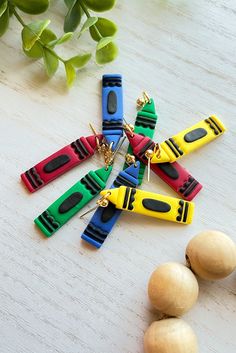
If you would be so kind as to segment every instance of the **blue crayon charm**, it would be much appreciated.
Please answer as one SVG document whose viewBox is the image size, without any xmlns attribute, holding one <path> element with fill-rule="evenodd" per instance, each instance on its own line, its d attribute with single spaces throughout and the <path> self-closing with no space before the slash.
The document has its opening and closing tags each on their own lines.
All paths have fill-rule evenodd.
<svg viewBox="0 0 236 353">
<path fill-rule="evenodd" d="M 112 229 L 114 225 L 118 219 L 122 211 L 117 209 L 114 205 L 110 202 L 107 207 L 98 207 L 82 235 L 81 238 L 97 248 L 100 248 Z M 120 172 L 112 184 L 111 188 L 116 188 L 120 186 L 134 187 L 135 188 L 138 184 L 138 180 L 140 164 L 139 162 L 135 162 L 137 163 L 130 166 L 124 170 Z"/>
<path fill-rule="evenodd" d="M 107 74 L 103 75 L 102 84 L 102 107 L 103 129 L 103 134 L 107 142 L 111 146 L 112 152 L 116 149 L 120 139 L 123 134 L 123 99 L 122 80 L 122 76 L 119 74 Z"/>
</svg>

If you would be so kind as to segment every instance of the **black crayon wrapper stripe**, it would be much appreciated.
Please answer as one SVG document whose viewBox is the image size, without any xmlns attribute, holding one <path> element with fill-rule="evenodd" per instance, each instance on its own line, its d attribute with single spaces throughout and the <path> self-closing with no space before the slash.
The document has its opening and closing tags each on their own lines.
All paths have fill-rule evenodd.
<svg viewBox="0 0 236 353">
<path fill-rule="evenodd" d="M 171 141 L 166 140 L 165 142 L 167 145 L 171 150 L 176 157 L 179 157 L 179 155 L 174 148 L 170 142 Z"/>
<path fill-rule="evenodd" d="M 181 156 L 182 154 L 183 156 L 183 152 L 173 138 L 169 138 L 169 140 Z"/>
<path fill-rule="evenodd" d="M 136 187 L 136 184 L 132 182 L 124 177 L 120 175 L 118 175 L 113 184 L 114 184 L 115 187 L 125 186 L 132 187 Z"/>
<path fill-rule="evenodd" d="M 183 222 L 186 222 L 187 221 L 188 211 L 189 206 L 188 202 L 185 202 L 185 207 L 183 219 Z"/>
<path fill-rule="evenodd" d="M 115 87 L 113 86 L 121 87 L 122 85 L 122 78 L 120 77 L 104 77 L 102 81 L 103 88 L 104 87 Z"/>
<path fill-rule="evenodd" d="M 134 206 L 133 208 L 133 203 L 135 200 L 136 189 L 132 188 L 130 193 L 128 206 L 128 210 L 133 210 Z"/>
<path fill-rule="evenodd" d="M 33 188 L 36 189 L 40 186 L 43 185 L 43 182 L 39 175 L 34 167 L 25 172 L 26 177 Z"/>
<path fill-rule="evenodd" d="M 211 117 L 209 117 L 209 119 L 216 127 L 219 131 L 221 134 L 222 130 L 215 120 Z"/>
<path fill-rule="evenodd" d="M 190 185 L 188 188 L 183 194 L 185 197 L 189 196 L 194 189 L 196 188 L 199 183 L 195 180 Z"/>
<path fill-rule="evenodd" d="M 138 116 L 136 119 L 135 125 L 138 126 L 144 126 L 142 127 L 147 128 L 154 129 L 156 124 L 155 120 L 154 120 L 151 118 L 146 117 L 142 116 Z"/>
<path fill-rule="evenodd" d="M 80 139 L 77 139 L 77 140 L 71 143 L 71 147 L 73 148 L 75 152 L 79 157 L 81 159 L 83 159 L 90 154 L 89 153 L 88 151 Z"/>
<path fill-rule="evenodd" d="M 54 231 L 54 228 L 44 219 L 42 215 L 41 214 L 38 218 L 44 227 L 51 233 Z"/>
<path fill-rule="evenodd" d="M 179 202 L 178 214 L 176 218 L 176 220 L 180 222 L 182 219 L 183 212 L 184 208 L 184 202 L 185 201 L 181 200 Z"/>
<path fill-rule="evenodd" d="M 83 178 L 81 179 L 81 183 L 84 184 L 87 189 L 94 195 L 98 193 L 101 189 L 100 185 L 88 174 Z"/>
<path fill-rule="evenodd" d="M 108 234 L 108 232 L 104 231 L 99 228 L 95 226 L 91 223 L 89 223 L 84 232 L 84 234 L 96 241 L 100 243 L 100 244 L 104 244 L 103 243 L 106 238 Z"/>
<path fill-rule="evenodd" d="M 129 197 L 130 189 L 128 186 L 125 191 L 124 201 L 123 204 L 123 208 L 126 208 L 127 206 L 128 201 Z"/>
</svg>

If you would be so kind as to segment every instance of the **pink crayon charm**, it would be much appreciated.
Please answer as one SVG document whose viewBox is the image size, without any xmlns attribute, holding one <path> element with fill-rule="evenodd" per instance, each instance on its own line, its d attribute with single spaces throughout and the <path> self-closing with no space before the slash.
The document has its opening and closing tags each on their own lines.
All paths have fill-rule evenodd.
<svg viewBox="0 0 236 353">
<path fill-rule="evenodd" d="M 81 137 L 75 141 L 61 149 L 37 164 L 25 172 L 21 174 L 21 178 L 27 188 L 30 192 L 34 192 L 41 188 L 64 173 L 83 162 L 94 154 L 97 147 L 97 141 L 101 142 L 103 138 L 103 135 L 93 135 L 86 137 Z"/>
<path fill-rule="evenodd" d="M 178 163 L 174 162 L 175 163 L 170 163 L 150 164 L 151 170 L 162 179 L 175 191 L 184 199 L 190 201 L 194 198 L 201 189 L 202 185 L 184 168 Z M 153 150 L 156 144 L 149 138 L 141 135 L 126 131 L 126 134 L 132 147 L 134 155 L 142 162 L 148 166 L 148 159 L 146 156 L 146 152 L 149 150 Z"/>
</svg>

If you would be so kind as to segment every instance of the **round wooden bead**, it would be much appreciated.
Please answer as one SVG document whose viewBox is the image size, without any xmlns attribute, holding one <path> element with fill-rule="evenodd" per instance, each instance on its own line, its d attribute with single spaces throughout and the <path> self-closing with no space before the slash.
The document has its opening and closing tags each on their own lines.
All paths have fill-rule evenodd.
<svg viewBox="0 0 236 353">
<path fill-rule="evenodd" d="M 198 353 L 198 348 L 197 339 L 192 329 L 186 322 L 181 319 L 174 318 L 167 319 L 153 322 L 147 330 L 144 337 L 144 345 L 145 353 Z"/>
<path fill-rule="evenodd" d="M 198 283 L 193 273 L 185 266 L 181 264 L 177 263 L 167 263 L 158 267 L 152 274 L 149 281 L 148 288 L 148 295 L 153 306 L 161 312 L 168 315 L 173 316 L 179 316 L 183 314 L 189 310 L 195 303 L 197 299 L 199 290 Z"/>
<path fill-rule="evenodd" d="M 215 280 L 223 278 L 227 276 L 235 270 L 236 266 L 236 245 L 228 236 L 223 233 L 218 231 L 208 230 L 209 231 L 204 231 L 194 237 L 189 243 L 186 250 L 186 258 L 190 266 L 191 270 L 201 278 L 211 280 Z"/>
</svg>

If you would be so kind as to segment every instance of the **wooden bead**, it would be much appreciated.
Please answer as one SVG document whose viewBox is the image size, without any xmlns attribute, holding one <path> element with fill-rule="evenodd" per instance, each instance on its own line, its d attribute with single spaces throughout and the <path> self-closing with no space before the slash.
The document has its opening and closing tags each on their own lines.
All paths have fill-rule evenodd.
<svg viewBox="0 0 236 353">
<path fill-rule="evenodd" d="M 168 315 L 173 316 L 179 316 L 183 314 L 189 310 L 195 303 L 197 299 L 199 290 L 198 283 L 193 273 L 185 266 L 181 264 L 177 263 L 167 263 L 158 267 L 153 273 L 150 278 L 148 286 L 148 294 L 151 302 L 153 306 L 161 312 Z"/>
<path fill-rule="evenodd" d="M 153 322 L 147 330 L 144 337 L 144 347 L 145 353 L 198 353 L 198 348 L 197 339 L 191 327 L 184 321 L 180 319 L 176 318 L 167 319 Z"/>
<path fill-rule="evenodd" d="M 209 230 L 200 233 L 190 240 L 186 250 L 186 258 L 190 266 L 191 270 L 201 278 L 211 280 L 215 280 L 223 278 L 227 276 L 235 270 L 236 266 L 236 245 L 228 236 L 223 233 L 218 231 Z"/>
</svg>

